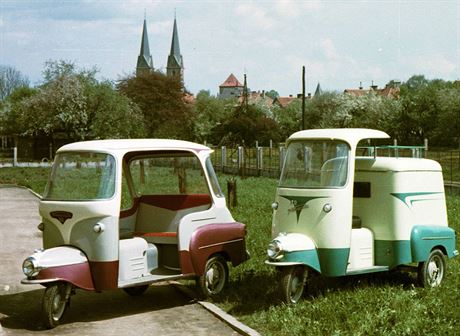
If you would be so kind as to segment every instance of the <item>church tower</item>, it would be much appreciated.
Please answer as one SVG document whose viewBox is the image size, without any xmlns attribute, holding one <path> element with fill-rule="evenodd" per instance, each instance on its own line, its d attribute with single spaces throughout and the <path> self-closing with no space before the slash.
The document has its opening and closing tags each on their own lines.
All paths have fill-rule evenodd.
<svg viewBox="0 0 460 336">
<path fill-rule="evenodd" d="M 170 54 L 169 53 L 167 64 L 167 76 L 173 77 L 175 76 L 179 77 L 182 82 L 183 80 L 183 73 L 184 69 L 182 56 L 180 53 L 179 40 L 176 20 L 175 16 L 174 22 L 172 38 Z"/>
<path fill-rule="evenodd" d="M 145 72 L 149 72 L 154 70 L 152 57 L 150 53 L 148 38 L 147 29 L 146 18 L 144 17 L 143 29 L 142 36 L 141 44 L 140 53 L 138 57 L 136 69 L 136 75 L 138 75 Z"/>
</svg>

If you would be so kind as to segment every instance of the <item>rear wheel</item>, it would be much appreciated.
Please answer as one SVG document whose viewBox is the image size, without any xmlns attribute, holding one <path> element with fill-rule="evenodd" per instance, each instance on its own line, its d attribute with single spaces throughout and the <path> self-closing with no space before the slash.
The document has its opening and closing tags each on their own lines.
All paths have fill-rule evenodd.
<svg viewBox="0 0 460 336">
<path fill-rule="evenodd" d="M 132 287 L 123 288 L 123 289 L 128 295 L 133 296 L 139 296 L 141 295 L 148 289 L 149 285 L 142 285 L 138 286 Z"/>
<path fill-rule="evenodd" d="M 72 287 L 71 283 L 63 282 L 59 282 L 46 288 L 43 298 L 42 306 L 43 308 L 44 316 L 46 327 L 50 329 L 55 327 L 60 324 L 61 319 L 69 303 Z"/>
<path fill-rule="evenodd" d="M 301 298 L 304 291 L 306 280 L 308 275 L 308 271 L 306 267 L 301 265 L 297 266 L 283 267 L 281 274 L 281 283 L 282 300 L 287 304 L 296 304 Z"/>
<path fill-rule="evenodd" d="M 430 254 L 425 262 L 420 262 L 418 268 L 418 280 L 421 286 L 426 287 L 436 287 L 440 286 L 445 274 L 446 270 L 446 264 L 445 257 L 442 251 L 438 249 L 434 249 Z"/>
<path fill-rule="evenodd" d="M 197 279 L 197 284 L 201 295 L 205 298 L 210 297 L 214 297 L 220 294 L 224 288 L 228 280 L 228 268 L 226 260 L 221 256 L 214 256 L 209 259 L 206 263 L 204 274 Z"/>
</svg>

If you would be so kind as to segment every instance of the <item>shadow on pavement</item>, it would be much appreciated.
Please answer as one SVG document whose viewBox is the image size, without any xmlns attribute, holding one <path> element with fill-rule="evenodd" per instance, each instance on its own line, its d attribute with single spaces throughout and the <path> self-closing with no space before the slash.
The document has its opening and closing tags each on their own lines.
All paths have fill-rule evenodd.
<svg viewBox="0 0 460 336">
<path fill-rule="evenodd" d="M 77 322 L 91 322 L 111 319 L 119 317 L 160 310 L 192 304 L 189 300 L 177 294 L 177 292 L 172 286 L 165 284 L 151 286 L 142 296 L 132 297 L 128 295 L 121 290 L 116 290 L 99 293 L 77 290 L 76 295 L 72 296 L 70 305 L 67 310 L 62 320 L 61 325 Z M 14 294 L 0 296 L 0 321 L 2 326 L 6 329 L 19 329 L 31 331 L 37 331 L 45 329 L 42 319 L 42 311 L 41 306 L 44 289 L 40 289 Z"/>
</svg>

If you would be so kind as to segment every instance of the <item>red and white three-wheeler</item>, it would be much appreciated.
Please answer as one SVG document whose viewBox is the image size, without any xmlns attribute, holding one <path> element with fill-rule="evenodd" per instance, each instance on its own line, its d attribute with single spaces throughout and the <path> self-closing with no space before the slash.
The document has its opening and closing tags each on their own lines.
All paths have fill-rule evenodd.
<svg viewBox="0 0 460 336">
<path fill-rule="evenodd" d="M 23 271 L 27 277 L 22 284 L 40 284 L 46 287 L 43 300 L 43 310 L 47 327 L 52 328 L 59 324 L 75 288 L 91 291 L 100 291 L 121 288 L 131 295 L 140 295 L 154 282 L 184 278 L 195 278 L 203 296 L 213 296 L 220 293 L 228 280 L 228 261 L 235 267 L 248 258 L 245 243 L 245 225 L 235 221 L 226 206 L 226 202 L 217 180 L 210 158 L 212 150 L 208 147 L 190 142 L 175 140 L 136 139 L 132 140 L 106 140 L 79 142 L 63 146 L 57 152 L 50 177 L 39 207 L 42 222 L 38 227 L 43 233 L 43 249 L 37 250 L 23 262 Z"/>
</svg>

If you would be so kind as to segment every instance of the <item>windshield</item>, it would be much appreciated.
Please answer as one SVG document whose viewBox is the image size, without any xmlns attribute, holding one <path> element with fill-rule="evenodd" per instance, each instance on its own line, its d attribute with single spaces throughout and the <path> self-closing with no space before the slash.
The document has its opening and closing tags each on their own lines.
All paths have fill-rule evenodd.
<svg viewBox="0 0 460 336">
<path fill-rule="evenodd" d="M 344 186 L 347 179 L 347 174 L 349 147 L 345 142 L 332 140 L 304 140 L 291 142 L 287 149 L 285 160 L 280 180 L 279 186 L 283 187 L 304 188 L 323 188 L 327 187 L 331 188 Z"/>
<path fill-rule="evenodd" d="M 109 199 L 114 195 L 115 185 L 115 159 L 110 155 L 101 153 L 75 152 L 59 153 L 55 159 L 50 177 L 44 193 L 44 199 L 53 200 L 88 200 Z"/>
</svg>

